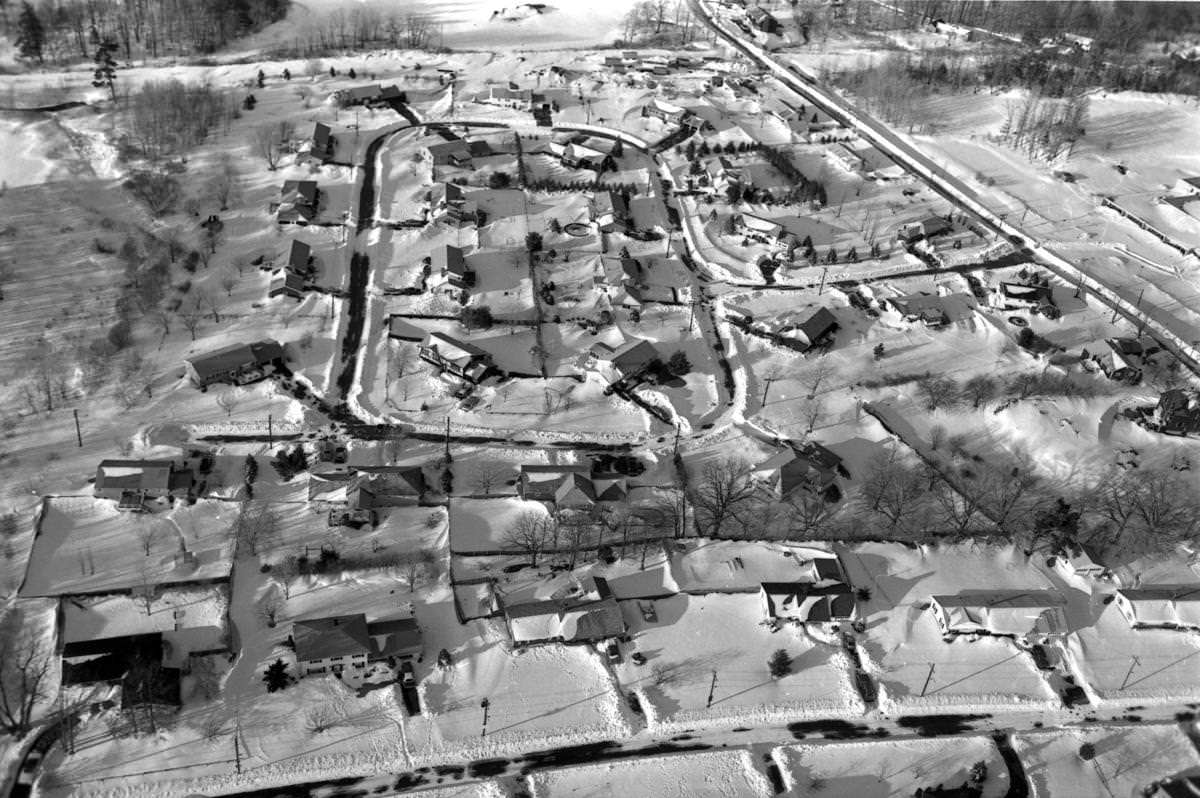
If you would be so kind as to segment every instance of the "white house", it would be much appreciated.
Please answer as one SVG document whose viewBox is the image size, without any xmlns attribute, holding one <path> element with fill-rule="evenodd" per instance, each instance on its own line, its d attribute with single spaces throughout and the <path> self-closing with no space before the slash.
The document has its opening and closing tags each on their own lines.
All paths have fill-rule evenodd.
<svg viewBox="0 0 1200 798">
<path fill-rule="evenodd" d="M 1114 602 L 1133 628 L 1200 629 L 1200 584 L 1184 585 L 1155 585 L 1138 588 L 1118 589 L 1115 594 Z"/>
<path fill-rule="evenodd" d="M 931 596 L 930 609 L 944 635 L 981 634 L 1026 638 L 1032 636 L 1061 635 L 1069 630 L 1065 612 L 1066 600 L 1058 593 L 1045 590 L 1006 590 L 996 591 L 966 592 L 955 595 Z"/>
</svg>

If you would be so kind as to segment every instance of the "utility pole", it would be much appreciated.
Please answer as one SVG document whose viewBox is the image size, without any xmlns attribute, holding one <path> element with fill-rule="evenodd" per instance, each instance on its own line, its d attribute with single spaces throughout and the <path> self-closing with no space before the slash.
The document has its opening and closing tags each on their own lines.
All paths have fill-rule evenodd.
<svg viewBox="0 0 1200 798">
<path fill-rule="evenodd" d="M 73 409 L 73 414 L 75 427 L 77 435 L 77 440 L 79 448 L 83 447 L 78 409 Z"/>
<path fill-rule="evenodd" d="M 273 419 L 271 414 L 268 414 L 268 447 L 269 449 L 273 447 Z"/>
<path fill-rule="evenodd" d="M 449 461 L 451 457 L 450 450 L 450 420 L 448 416 L 446 418 L 446 427 L 444 440 L 445 448 L 445 453 L 447 461 Z"/>
<path fill-rule="evenodd" d="M 818 295 L 821 295 L 823 292 L 823 288 L 826 278 L 828 270 L 828 266 L 824 266 L 819 286 Z"/>
<path fill-rule="evenodd" d="M 773 381 L 778 378 L 771 376 L 764 377 L 765 385 L 760 405 L 765 407 L 767 396 Z"/>
<path fill-rule="evenodd" d="M 486 697 L 481 700 L 480 705 L 483 711 L 482 727 L 481 732 L 481 737 L 487 736 L 486 735 L 490 702 Z"/>
<path fill-rule="evenodd" d="M 677 422 L 675 429 L 675 437 L 673 450 L 673 454 L 678 455 L 680 437 L 681 433 L 681 427 Z"/>
<path fill-rule="evenodd" d="M 1129 679 L 1135 667 L 1141 664 L 1140 663 L 1138 656 L 1131 656 L 1131 664 L 1123 680 L 1120 690 L 1125 691 Z"/>
<path fill-rule="evenodd" d="M 712 678 L 706 704 L 706 708 L 711 708 L 714 696 L 715 688 L 717 681 L 717 672 L 714 668 L 712 672 Z"/>
<path fill-rule="evenodd" d="M 927 689 L 934 673 L 935 667 L 935 663 L 930 663 L 929 670 L 925 681 L 923 685 L 921 693 L 921 697 L 925 697 Z"/>
</svg>

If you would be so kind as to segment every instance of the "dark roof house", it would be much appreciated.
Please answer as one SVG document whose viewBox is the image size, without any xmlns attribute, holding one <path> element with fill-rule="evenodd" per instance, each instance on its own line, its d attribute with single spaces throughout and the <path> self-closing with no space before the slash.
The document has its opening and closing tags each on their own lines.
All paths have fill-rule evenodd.
<svg viewBox="0 0 1200 798">
<path fill-rule="evenodd" d="M 185 367 L 189 377 L 195 385 L 202 387 L 221 381 L 247 382 L 262 376 L 262 369 L 270 365 L 281 363 L 284 357 L 283 346 L 276 341 L 269 339 L 249 344 L 234 344 L 204 355 L 197 355 L 185 359 Z"/>
</svg>

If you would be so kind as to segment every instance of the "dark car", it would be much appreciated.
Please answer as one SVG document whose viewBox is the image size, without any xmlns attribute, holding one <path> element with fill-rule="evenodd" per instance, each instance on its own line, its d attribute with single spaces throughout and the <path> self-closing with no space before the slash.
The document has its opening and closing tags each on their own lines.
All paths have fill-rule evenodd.
<svg viewBox="0 0 1200 798">
<path fill-rule="evenodd" d="M 400 676 L 401 686 L 407 688 L 415 687 L 415 676 L 412 662 L 407 660 L 402 663 L 400 670 Z"/>
<path fill-rule="evenodd" d="M 1040 670 L 1053 670 L 1055 666 L 1051 661 L 1048 653 L 1045 647 L 1039 644 L 1036 644 L 1031 647 L 1030 652 L 1036 667 Z"/>
<path fill-rule="evenodd" d="M 618 643 L 615 641 L 610 641 L 607 645 L 605 650 L 608 661 L 613 664 L 619 664 L 622 660 Z"/>
<path fill-rule="evenodd" d="M 1083 688 L 1077 685 L 1070 685 L 1062 689 L 1060 696 L 1063 703 L 1066 707 L 1071 707 L 1088 705 L 1090 702 Z"/>
</svg>

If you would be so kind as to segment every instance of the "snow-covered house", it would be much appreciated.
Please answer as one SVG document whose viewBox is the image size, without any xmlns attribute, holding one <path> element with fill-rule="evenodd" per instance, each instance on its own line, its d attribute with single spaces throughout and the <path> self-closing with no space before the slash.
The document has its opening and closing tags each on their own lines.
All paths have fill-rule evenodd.
<svg viewBox="0 0 1200 798">
<path fill-rule="evenodd" d="M 443 245 L 431 251 L 431 273 L 436 274 L 443 278 L 451 289 L 460 291 L 469 289 L 475 285 L 476 279 L 475 273 L 467 263 L 462 249 L 452 245 Z"/>
<path fill-rule="evenodd" d="M 771 34 L 778 34 L 781 30 L 781 26 L 778 20 L 768 11 L 760 6 L 747 9 L 746 15 L 749 22 L 753 27 L 764 33 Z"/>
<path fill-rule="evenodd" d="M 347 669 L 365 669 L 370 662 L 387 661 L 394 664 L 398 660 L 414 658 L 420 654 L 422 644 L 420 631 L 414 618 L 402 618 L 368 623 L 363 613 L 298 620 L 293 622 L 291 635 L 300 677 L 327 673 L 340 674 Z"/>
<path fill-rule="evenodd" d="M 905 321 L 922 323 L 927 327 L 938 327 L 948 325 L 950 320 L 942 297 L 919 293 L 910 295 L 884 298 L 880 300 L 881 306 L 894 311 Z"/>
<path fill-rule="evenodd" d="M 121 708 L 148 704 L 174 708 L 182 705 L 181 685 L 182 669 L 164 665 L 167 647 L 161 631 L 80 640 L 66 643 L 61 647 L 61 685 L 66 686 L 104 684 L 121 686 Z"/>
<path fill-rule="evenodd" d="M 487 93 L 478 97 L 477 102 L 490 104 L 521 111 L 531 111 L 535 105 L 544 102 L 544 97 L 528 89 L 521 89 L 514 83 L 510 82 L 504 85 L 494 84 L 488 87 Z"/>
<path fill-rule="evenodd" d="M 592 576 L 586 579 L 572 595 L 556 598 L 510 605 L 505 604 L 502 597 L 498 597 L 512 643 L 516 646 L 555 642 L 568 643 L 590 643 L 626 636 L 627 629 L 620 607 L 605 578 Z"/>
<path fill-rule="evenodd" d="M 628 197 L 622 193 L 611 191 L 599 191 L 589 201 L 589 220 L 596 222 L 601 232 L 623 232 L 634 225 Z"/>
<path fill-rule="evenodd" d="M 654 360 L 659 358 L 658 351 L 651 342 L 644 339 L 632 338 L 614 349 L 603 343 L 598 343 L 593 346 L 590 351 L 597 361 L 608 363 L 623 378 L 629 378 L 639 373 Z"/>
<path fill-rule="evenodd" d="M 1069 631 L 1065 611 L 1067 602 L 1061 594 L 1046 590 L 1002 590 L 1004 591 L 966 592 L 955 595 L 936 595 L 931 597 L 930 609 L 944 635 L 979 634 L 1020 638 L 1063 634 Z"/>
<path fill-rule="evenodd" d="M 784 232 L 784 228 L 778 222 L 748 213 L 734 214 L 733 218 L 735 229 L 739 234 L 743 234 L 749 237 L 756 238 L 765 242 L 777 240 Z"/>
<path fill-rule="evenodd" d="M 1149 340 L 1144 344 L 1141 340 L 1130 338 L 1112 338 L 1087 344 L 1081 350 L 1081 358 L 1086 364 L 1091 363 L 1109 379 L 1134 383 L 1141 379 L 1143 362 L 1142 357 L 1148 350 L 1158 348 Z"/>
<path fill-rule="evenodd" d="M 277 272 L 273 275 L 268 287 L 268 299 L 282 296 L 299 301 L 305 297 L 305 281 L 303 276 L 291 270 L 285 269 Z"/>
<path fill-rule="evenodd" d="M 830 159 L 837 163 L 848 171 L 858 173 L 863 172 L 866 164 L 860 154 L 845 143 L 837 143 L 827 148 L 826 152 Z"/>
<path fill-rule="evenodd" d="M 850 587 L 841 582 L 825 585 L 815 585 L 810 582 L 762 582 L 760 593 L 765 615 L 768 619 L 794 620 L 804 624 L 851 622 L 857 618 L 857 603 Z"/>
<path fill-rule="evenodd" d="M 643 116 L 657 118 L 667 123 L 674 124 L 682 123 L 689 112 L 680 106 L 655 98 L 643 106 L 642 110 Z"/>
<path fill-rule="evenodd" d="M 591 507 L 598 503 L 611 503 L 624 501 L 628 493 L 626 479 L 620 474 L 593 474 L 588 466 L 558 466 L 522 465 L 518 493 L 523 500 L 549 502 L 560 508 L 571 507 Z"/>
<path fill-rule="evenodd" d="M 1200 584 L 1181 585 L 1153 585 L 1134 588 L 1118 589 L 1114 596 L 1114 602 L 1133 628 L 1200 629 Z"/>
<path fill-rule="evenodd" d="M 360 106 L 373 107 L 386 105 L 398 101 L 402 103 L 405 99 L 405 95 L 396 85 L 382 86 L 378 84 L 369 84 L 341 90 L 335 93 L 335 98 L 342 107 Z"/>
<path fill-rule="evenodd" d="M 947 232 L 951 229 L 949 224 L 943 217 L 932 215 L 922 219 L 902 225 L 897 234 L 898 239 L 905 243 L 913 243 L 919 240 L 928 239 L 940 234 Z"/>
<path fill-rule="evenodd" d="M 804 352 L 830 339 L 839 329 L 838 319 L 827 307 L 817 306 L 780 319 L 779 327 L 775 332 L 786 344 L 798 351 Z"/>
<path fill-rule="evenodd" d="M 464 140 L 456 138 L 452 140 L 439 142 L 425 145 L 424 150 L 434 166 L 444 166 L 463 167 L 468 166 L 472 163 L 473 157 L 468 143 Z"/>
<path fill-rule="evenodd" d="M 489 353 L 469 343 L 457 340 L 443 333 L 431 331 L 419 348 L 419 357 L 451 374 L 472 383 L 483 381 L 493 369 L 492 359 Z"/>
<path fill-rule="evenodd" d="M 1111 571 L 1105 566 L 1096 562 L 1090 555 L 1087 550 L 1081 549 L 1074 553 L 1068 552 L 1055 557 L 1055 567 L 1069 575 L 1097 579 L 1107 577 Z"/>
<path fill-rule="evenodd" d="M 138 510 L 143 509 L 145 500 L 169 497 L 183 498 L 191 495 L 195 482 L 195 473 L 189 466 L 178 464 L 172 460 L 121 460 L 110 459 L 101 461 L 97 468 L 92 494 L 98 498 L 118 500 L 120 509 Z"/>
<path fill-rule="evenodd" d="M 734 165 L 728 158 L 722 155 L 709 161 L 704 168 L 704 173 L 708 179 L 709 186 L 716 192 L 724 192 L 732 184 L 742 184 L 742 170 Z"/>
<path fill-rule="evenodd" d="M 1168 434 L 1185 435 L 1200 435 L 1200 391 L 1189 388 L 1177 388 L 1168 390 L 1162 393 L 1150 419 L 1151 428 Z"/>
<path fill-rule="evenodd" d="M 992 306 L 1004 310 L 1037 309 L 1049 306 L 1055 306 L 1052 288 L 1047 280 L 1038 280 L 1036 277 L 1025 281 L 1001 281 L 994 290 L 992 296 Z"/>
<path fill-rule="evenodd" d="M 319 207 L 320 192 L 315 181 L 307 180 L 288 180 L 283 183 L 278 200 L 272 203 L 269 210 L 276 215 L 277 223 L 284 224 L 307 225 L 316 218 Z"/>
<path fill-rule="evenodd" d="M 430 211 L 428 217 L 430 221 L 443 222 L 457 227 L 472 226 L 479 227 L 483 219 L 483 213 L 478 206 L 478 202 L 470 197 L 463 187 L 455 183 L 439 182 L 432 186 L 427 196 Z"/>
<path fill-rule="evenodd" d="M 840 456 L 814 440 L 790 445 L 756 466 L 754 470 L 754 476 L 768 494 L 777 499 L 786 500 L 800 492 L 825 497 L 835 484 L 839 472 L 844 471 L 843 461 Z"/>
<path fill-rule="evenodd" d="M 274 340 L 267 339 L 249 344 L 234 344 L 203 355 L 196 355 L 185 359 L 185 371 L 194 385 L 201 388 L 217 382 L 226 381 L 244 384 L 262 377 L 267 367 L 282 363 L 284 355 L 283 346 Z"/>
<path fill-rule="evenodd" d="M 308 143 L 308 155 L 313 158 L 323 163 L 332 160 L 336 147 L 336 141 L 329 126 L 323 123 L 316 122 Z"/>
</svg>

